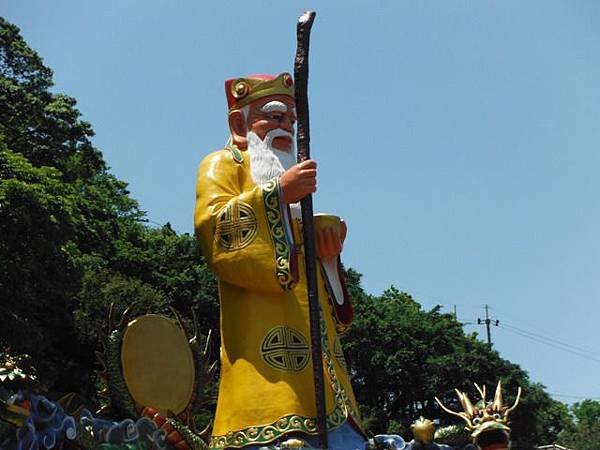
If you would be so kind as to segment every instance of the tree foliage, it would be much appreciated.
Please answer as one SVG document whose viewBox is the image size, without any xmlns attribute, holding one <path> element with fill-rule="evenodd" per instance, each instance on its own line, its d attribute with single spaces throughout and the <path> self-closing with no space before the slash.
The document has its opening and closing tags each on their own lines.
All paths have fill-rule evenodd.
<svg viewBox="0 0 600 450">
<path fill-rule="evenodd" d="M 70 97 L 49 92 L 53 84 L 51 69 L 45 66 L 37 53 L 30 48 L 21 37 L 18 28 L 0 17 L 0 106 L 0 119 L 8 148 L 25 156 L 36 166 L 49 166 L 58 168 L 68 180 L 81 178 L 86 179 L 102 171 L 106 166 L 99 151 L 89 142 L 93 134 L 90 124 L 79 119 L 81 113 L 75 108 L 76 100 Z"/>
<path fill-rule="evenodd" d="M 559 436 L 558 442 L 566 447 L 578 450 L 600 450 L 600 402 L 593 400 L 586 400 L 573 404 L 569 409 L 573 419 Z"/>
<path fill-rule="evenodd" d="M 93 392 L 94 354 L 111 303 L 118 311 L 135 302 L 142 311 L 167 311 L 170 305 L 178 309 L 191 324 L 191 309 L 196 310 L 203 330 L 216 327 L 218 323 L 215 281 L 200 255 L 192 236 L 176 234 L 168 225 L 160 229 L 148 228 L 144 222 L 144 214 L 127 190 L 127 184 L 110 173 L 100 151 L 90 142 L 94 134 L 89 123 L 82 121 L 74 99 L 65 95 L 52 93 L 52 72 L 20 36 L 18 28 L 0 18 L 0 220 L 0 312 L 11 320 L 0 332 L 0 347 L 11 347 L 11 352 L 30 354 L 38 366 L 41 381 L 51 390 L 80 392 L 85 395 Z"/>
<path fill-rule="evenodd" d="M 0 342 L 9 343 L 14 352 L 30 354 L 39 364 L 39 368 L 51 378 L 59 376 L 57 369 L 70 361 L 68 341 L 72 340 L 72 318 L 70 314 L 70 299 L 77 292 L 82 271 L 78 258 L 78 251 L 71 241 L 75 233 L 74 200 L 71 190 L 59 178 L 59 172 L 51 168 L 35 168 L 22 156 L 3 149 L 0 153 L 0 242 L 0 315 L 5 319 L 0 331 Z M 54 349 L 63 347 L 65 351 L 58 354 Z"/>
</svg>

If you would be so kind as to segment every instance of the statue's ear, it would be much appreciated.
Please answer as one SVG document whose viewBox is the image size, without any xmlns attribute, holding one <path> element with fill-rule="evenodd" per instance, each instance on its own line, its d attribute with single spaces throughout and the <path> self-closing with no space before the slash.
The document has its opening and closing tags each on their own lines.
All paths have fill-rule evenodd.
<svg viewBox="0 0 600 450">
<path fill-rule="evenodd" d="M 247 125 L 246 120 L 242 111 L 240 110 L 233 110 L 229 112 L 228 118 L 230 131 L 233 139 L 233 143 L 238 147 L 244 149 L 247 147 Z"/>
</svg>

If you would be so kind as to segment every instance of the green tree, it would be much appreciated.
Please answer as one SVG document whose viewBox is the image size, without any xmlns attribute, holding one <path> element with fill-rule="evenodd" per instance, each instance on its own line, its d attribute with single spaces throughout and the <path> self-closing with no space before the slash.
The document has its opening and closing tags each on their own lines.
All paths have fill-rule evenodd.
<svg viewBox="0 0 600 450">
<path fill-rule="evenodd" d="M 74 312 L 75 322 L 75 327 L 81 342 L 89 345 L 92 349 L 109 334 L 107 319 L 112 305 L 115 316 L 117 320 L 125 310 L 132 306 L 136 309 L 145 313 L 168 314 L 168 303 L 161 292 L 137 278 L 130 277 L 105 269 L 97 271 L 89 271 L 85 273 L 81 289 L 76 296 L 76 304 Z"/>
<path fill-rule="evenodd" d="M 596 423 L 600 423 L 600 402 L 593 400 L 588 399 L 581 402 L 574 403 L 571 408 L 573 414 L 578 422 Z"/>
<path fill-rule="evenodd" d="M 130 228 L 128 238 L 117 242 L 117 252 L 111 263 L 112 268 L 128 275 L 137 277 L 161 291 L 171 306 L 188 316 L 194 308 L 201 328 L 206 331 L 210 329 L 217 331 L 219 327 L 218 296 L 216 280 L 201 254 L 199 246 L 195 238 L 187 234 L 177 234 L 169 224 L 157 229 L 149 229 L 137 223 Z"/>
<path fill-rule="evenodd" d="M 53 85 L 51 68 L 45 67 L 41 58 L 23 41 L 18 28 L 0 17 L 0 105 L 0 122 L 8 148 L 27 157 L 34 166 L 52 166 L 58 168 L 67 180 L 82 178 L 86 179 L 104 170 L 106 166 L 98 150 L 89 142 L 94 133 L 87 122 L 79 120 L 80 114 L 75 107 L 76 102 L 73 98 L 63 95 L 50 93 L 50 89 Z"/>
<path fill-rule="evenodd" d="M 82 385 L 81 380 L 72 378 L 75 373 L 89 373 L 78 358 L 82 351 L 73 322 L 73 298 L 80 288 L 83 272 L 97 268 L 100 261 L 107 266 L 115 252 L 115 242 L 124 234 L 121 229 L 141 218 L 136 202 L 129 198 L 125 184 L 108 173 L 100 152 L 90 143 L 93 132 L 89 124 L 81 120 L 73 98 L 50 92 L 53 71 L 43 65 L 41 58 L 21 39 L 18 28 L 0 18 L 0 134 L 2 138 L 2 228 L 2 302 L 11 319 L 1 335 L 3 345 L 32 354 L 44 382 L 50 387 L 78 390 Z"/>
<path fill-rule="evenodd" d="M 558 443 L 570 448 L 577 450 L 600 450 L 600 402 L 593 400 L 585 400 L 579 403 L 575 403 L 569 408 L 574 420 L 559 436 Z"/>
<path fill-rule="evenodd" d="M 168 226 L 158 229 L 148 228 L 136 201 L 129 196 L 126 183 L 116 178 L 109 172 L 100 152 L 91 143 L 93 131 L 89 123 L 82 121 L 74 99 L 65 95 L 52 93 L 52 72 L 23 40 L 17 27 L 0 18 L 0 131 L 3 154 L 0 192 L 2 196 L 1 238 L 2 274 L 2 307 L 11 319 L 0 335 L 0 344 L 33 355 L 43 382 L 51 389 L 90 393 L 93 385 L 94 348 L 101 333 L 99 325 L 106 320 L 106 312 L 113 301 L 119 309 L 129 302 L 140 301 L 141 311 L 144 304 L 151 311 L 172 306 L 180 310 L 186 323 L 191 323 L 191 309 L 197 312 L 202 330 L 218 327 L 217 289 L 215 280 L 200 255 L 195 240 L 189 235 L 178 235 Z"/>
<path fill-rule="evenodd" d="M 74 337 L 70 312 L 70 299 L 78 290 L 82 269 L 78 261 L 79 252 L 71 240 L 75 233 L 75 202 L 72 191 L 60 179 L 60 172 L 51 168 L 35 168 L 22 156 L 9 151 L 4 146 L 0 151 L 0 254 L 0 316 L 5 318 L 0 329 L 0 343 L 10 346 L 13 354 L 26 353 L 33 357 L 39 369 L 45 373 L 48 380 L 61 380 L 70 364 Z M 56 348 L 64 349 L 57 353 Z"/>
<path fill-rule="evenodd" d="M 115 242 L 126 235 L 129 228 L 143 217 L 136 201 L 129 196 L 127 184 L 110 174 L 99 150 L 94 147 L 90 140 L 94 134 L 90 124 L 80 119 L 81 115 L 76 106 L 76 100 L 65 95 L 52 93 L 52 71 L 44 65 L 41 58 L 23 40 L 17 27 L 0 18 L 0 105 L 0 130 L 7 148 L 26 157 L 34 167 L 51 167 L 58 169 L 60 179 L 69 185 L 77 211 L 73 240 L 84 254 L 109 259 L 116 255 Z"/>
</svg>

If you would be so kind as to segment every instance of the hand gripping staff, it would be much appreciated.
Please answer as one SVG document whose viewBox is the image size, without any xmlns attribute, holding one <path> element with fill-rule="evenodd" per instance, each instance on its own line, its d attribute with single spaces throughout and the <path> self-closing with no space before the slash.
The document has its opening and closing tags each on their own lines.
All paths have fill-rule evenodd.
<svg viewBox="0 0 600 450">
<path fill-rule="evenodd" d="M 310 320 L 311 344 L 317 418 L 317 424 L 320 449 L 328 449 L 327 435 L 326 412 L 320 324 L 320 308 L 318 296 L 316 259 L 312 195 L 309 194 L 301 200 L 305 261 Z M 307 93 L 308 83 L 308 66 L 310 31 L 316 14 L 314 11 L 307 11 L 298 19 L 297 28 L 297 49 L 294 66 L 295 92 L 295 97 L 297 116 L 297 143 L 298 163 L 310 159 L 310 139 L 308 97 Z"/>
</svg>

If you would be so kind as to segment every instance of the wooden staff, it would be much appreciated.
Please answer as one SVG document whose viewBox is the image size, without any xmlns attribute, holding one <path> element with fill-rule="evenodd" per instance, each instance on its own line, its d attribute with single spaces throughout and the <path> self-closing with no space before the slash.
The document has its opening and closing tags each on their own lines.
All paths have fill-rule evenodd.
<svg viewBox="0 0 600 450">
<path fill-rule="evenodd" d="M 318 435 L 320 449 L 328 449 L 327 435 L 326 410 L 320 324 L 320 309 L 318 293 L 316 255 L 312 195 L 309 194 L 301 200 L 305 262 L 310 319 L 311 345 Z M 312 11 L 307 11 L 298 19 L 297 28 L 297 49 L 294 66 L 296 111 L 298 119 L 297 124 L 297 141 L 298 163 L 310 159 L 310 139 L 308 97 L 307 91 L 308 83 L 308 63 L 310 32 L 316 13 Z"/>
</svg>

